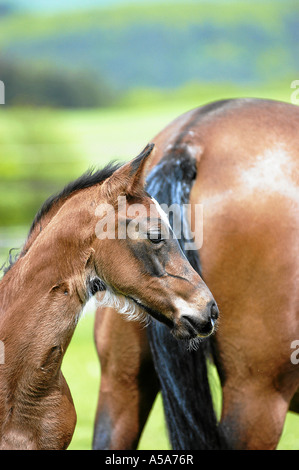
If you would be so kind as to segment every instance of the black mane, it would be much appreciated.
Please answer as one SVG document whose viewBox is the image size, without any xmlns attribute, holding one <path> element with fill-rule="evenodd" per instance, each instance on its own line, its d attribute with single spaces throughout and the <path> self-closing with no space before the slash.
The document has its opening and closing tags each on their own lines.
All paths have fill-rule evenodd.
<svg viewBox="0 0 299 470">
<path fill-rule="evenodd" d="M 87 171 L 77 179 L 67 184 L 60 192 L 49 197 L 43 204 L 35 216 L 29 231 L 27 239 L 30 236 L 37 224 L 41 222 L 42 218 L 50 211 L 54 204 L 55 204 L 61 200 L 67 198 L 75 192 L 84 189 L 88 188 L 102 182 L 111 176 L 122 164 L 112 162 L 102 169 L 95 171 L 91 169 Z M 20 256 L 25 255 L 22 251 L 13 256 L 11 248 L 8 259 L 0 268 L 5 274 L 10 269 Z M 39 230 L 43 230 L 41 226 Z"/>
<path fill-rule="evenodd" d="M 87 171 L 77 179 L 67 184 L 60 192 L 49 197 L 43 204 L 37 213 L 32 223 L 28 237 L 31 234 L 34 228 L 41 220 L 51 209 L 54 205 L 62 199 L 66 199 L 73 193 L 77 191 L 91 187 L 97 184 L 102 182 L 111 176 L 122 164 L 116 163 L 110 163 L 102 169 L 95 171 L 91 169 Z"/>
</svg>

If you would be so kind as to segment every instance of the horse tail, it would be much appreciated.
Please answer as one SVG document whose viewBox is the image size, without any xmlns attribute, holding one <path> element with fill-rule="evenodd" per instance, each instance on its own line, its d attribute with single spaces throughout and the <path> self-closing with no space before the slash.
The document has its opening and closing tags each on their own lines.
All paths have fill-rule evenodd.
<svg viewBox="0 0 299 470">
<path fill-rule="evenodd" d="M 207 359 L 212 353 L 211 342 L 209 338 L 201 341 L 196 350 L 188 350 L 186 344 L 174 338 L 166 326 L 153 319 L 147 330 L 151 350 L 156 371 L 159 378 L 167 427 L 171 445 L 174 450 L 223 449 L 227 447 L 225 440 L 218 425 L 214 409 L 208 378 Z M 175 154 L 164 156 L 157 166 L 152 170 L 147 179 L 146 191 L 161 204 L 171 205 L 176 203 L 181 209 L 181 234 L 178 240 L 185 255 L 194 269 L 201 275 L 200 259 L 197 250 L 185 251 L 186 237 L 186 218 L 184 214 L 184 204 L 188 204 L 190 199 L 190 191 L 196 177 L 196 162 L 194 158 L 187 154 L 178 158 Z M 173 222 L 170 214 L 169 221 Z"/>
</svg>

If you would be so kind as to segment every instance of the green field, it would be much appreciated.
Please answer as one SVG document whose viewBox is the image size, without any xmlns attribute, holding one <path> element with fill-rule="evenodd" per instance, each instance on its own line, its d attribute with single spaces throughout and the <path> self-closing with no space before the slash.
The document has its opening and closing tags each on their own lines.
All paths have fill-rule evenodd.
<svg viewBox="0 0 299 470">
<path fill-rule="evenodd" d="M 164 1 L 138 2 L 128 2 L 131 4 L 64 12 L 46 15 L 32 15 L 20 12 L 0 18 L 1 30 L 0 37 L 1 59 L 16 62 L 18 66 L 36 72 L 35 85 L 40 70 L 45 66 L 50 66 L 57 72 L 80 69 L 86 71 L 89 78 L 100 77 L 115 91 L 125 91 L 141 87 L 157 87 L 163 89 L 176 88 L 189 82 L 201 80 L 216 84 L 222 81 L 237 84 L 265 82 L 275 79 L 282 80 L 287 76 L 295 76 L 298 69 L 298 3 L 293 0 L 273 1 L 241 1 L 232 0 L 224 2 L 175 2 Z M 37 98 L 39 86 L 35 86 L 31 99 Z M 48 79 L 45 75 L 42 84 Z M 68 75 L 69 84 L 72 78 Z"/>
<path fill-rule="evenodd" d="M 74 336 L 63 363 L 63 371 L 71 390 L 77 412 L 78 418 L 77 426 L 73 439 L 69 448 L 70 450 L 81 449 L 90 449 L 91 445 L 100 378 L 100 368 L 93 340 L 93 312 L 91 311 L 81 319 Z M 143 434 L 139 445 L 139 449 L 170 449 L 163 417 L 162 401 L 159 395 L 156 401 L 148 422 Z"/>
<path fill-rule="evenodd" d="M 291 94 L 290 81 L 286 80 L 278 85 L 274 83 L 255 89 L 225 84 L 214 85 L 196 84 L 187 86 L 175 91 L 136 90 L 127 95 L 120 107 L 114 108 L 70 111 L 28 108 L 0 108 L 0 237 L 2 227 L 29 226 L 37 210 L 46 198 L 59 190 L 70 180 L 75 178 L 90 167 L 101 167 L 113 159 L 119 160 L 130 159 L 137 155 L 152 138 L 157 133 L 173 119 L 185 112 L 200 105 L 219 99 L 244 96 L 256 96 L 289 101 Z"/>
<path fill-rule="evenodd" d="M 167 101 L 163 103 L 154 100 L 145 107 L 139 106 L 128 108 L 109 109 L 71 112 L 45 110 L 0 110 L 0 263 L 6 259 L 9 247 L 19 247 L 25 237 L 31 221 L 41 202 L 54 191 L 92 165 L 101 166 L 114 158 L 129 159 L 135 156 L 157 132 L 181 113 L 213 99 L 227 97 L 228 93 L 239 94 L 240 90 L 234 92 L 209 89 L 204 97 L 199 93 L 193 99 L 183 96 L 175 102 Z M 63 371 L 69 384 L 74 400 L 78 416 L 78 422 L 70 449 L 90 449 L 91 445 L 100 375 L 99 365 L 93 341 L 93 312 L 91 311 L 81 319 L 63 363 Z M 140 442 L 139 449 L 168 449 L 169 445 L 165 428 L 161 400 L 159 396 Z M 299 449 L 299 418 L 289 412 L 284 433 L 279 446 L 283 449 Z M 252 91 L 246 95 L 253 94 L 289 100 L 290 92 L 289 83 L 284 92 L 268 89 L 260 93 Z"/>
</svg>

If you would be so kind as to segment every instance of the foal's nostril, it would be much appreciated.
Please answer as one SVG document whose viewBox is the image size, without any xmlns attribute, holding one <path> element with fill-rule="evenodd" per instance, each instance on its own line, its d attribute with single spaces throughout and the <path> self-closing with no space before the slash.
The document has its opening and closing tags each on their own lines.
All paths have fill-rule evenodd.
<svg viewBox="0 0 299 470">
<path fill-rule="evenodd" d="M 206 336 L 210 334 L 213 330 L 214 326 L 214 322 L 210 319 L 210 317 L 206 320 L 200 319 L 194 316 L 187 315 L 183 315 L 181 319 L 183 325 L 191 336 L 193 337 L 198 336 Z"/>
<path fill-rule="evenodd" d="M 182 325 L 188 333 L 192 336 L 208 336 L 213 332 L 215 323 L 218 318 L 219 314 L 218 308 L 214 300 L 212 300 L 207 304 L 205 309 L 201 313 L 200 315 L 182 315 L 181 319 Z"/>
<path fill-rule="evenodd" d="M 209 321 L 208 321 L 203 325 L 202 326 L 198 333 L 201 336 L 205 336 L 210 334 L 213 330 L 214 326 L 214 322 L 211 320 Z"/>
<path fill-rule="evenodd" d="M 210 310 L 211 318 L 214 322 L 215 321 L 218 319 L 219 315 L 219 311 L 217 306 L 215 302 L 213 302 L 211 306 L 211 312 Z"/>
<path fill-rule="evenodd" d="M 198 331 L 200 327 L 198 319 L 195 317 L 184 315 L 182 317 L 183 324 L 187 327 L 191 334 L 197 334 Z"/>
</svg>

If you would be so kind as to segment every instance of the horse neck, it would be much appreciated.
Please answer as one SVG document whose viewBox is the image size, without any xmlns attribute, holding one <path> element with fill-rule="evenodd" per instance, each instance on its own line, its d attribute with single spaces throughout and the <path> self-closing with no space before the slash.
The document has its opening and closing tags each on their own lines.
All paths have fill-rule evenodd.
<svg viewBox="0 0 299 470">
<path fill-rule="evenodd" d="M 55 378 L 60 365 L 77 323 L 82 306 L 82 302 L 76 296 L 68 298 L 59 287 L 53 292 L 49 291 L 47 282 L 34 283 L 30 288 L 30 276 L 20 280 L 12 279 L 14 269 L 12 268 L 10 273 L 10 279 L 3 279 L 0 288 L 1 305 L 0 310 L 0 339 L 4 345 L 4 364 L 0 365 L 0 398 L 5 399 L 13 397 L 13 401 L 19 401 L 20 396 L 24 397 L 29 386 L 31 395 Z M 1 392 L 5 394 L 5 397 L 1 396 Z"/>
<path fill-rule="evenodd" d="M 62 308 L 61 303 L 57 302 L 55 306 L 50 304 L 41 287 L 39 297 L 30 297 L 32 292 L 26 293 L 26 281 L 23 286 L 14 279 L 7 278 L 0 287 L 0 299 L 4 290 L 9 291 L 4 300 L 6 305 L 5 310 L 0 308 L 0 338 L 4 346 L 4 363 L 0 365 L 0 449 L 22 448 L 42 448 L 48 443 L 56 440 L 55 422 L 59 426 L 61 414 L 66 409 L 72 408 L 61 385 L 61 365 L 64 354 L 70 341 L 77 322 L 76 315 L 77 304 L 72 308 Z M 45 416 L 49 416 L 53 429 L 49 430 L 48 422 L 44 422 Z M 16 298 L 13 303 L 9 302 L 9 296 Z M 13 267 L 10 275 L 13 276 Z M 51 436 L 47 435 L 50 431 Z"/>
<path fill-rule="evenodd" d="M 43 230 L 44 230 L 66 201 L 67 200 L 63 199 L 56 202 L 41 218 L 38 222 L 33 224 L 23 247 L 21 251 L 20 256 L 22 256 L 27 253 L 27 252 L 41 232 Z"/>
<path fill-rule="evenodd" d="M 10 409 L 14 409 L 14 421 L 20 416 L 29 415 L 33 405 L 36 410 L 57 382 L 63 356 L 71 339 L 83 307 L 87 300 L 86 277 L 86 264 L 92 250 L 91 246 L 92 238 L 86 231 L 82 240 L 78 235 L 78 227 L 84 226 L 84 221 L 77 219 L 73 227 L 69 219 L 64 226 L 59 219 L 52 227 L 48 224 L 47 228 L 39 235 L 26 254 L 17 261 L 0 282 L 0 339 L 4 344 L 5 363 L 0 365 L 0 419 L 8 419 Z"/>
</svg>

